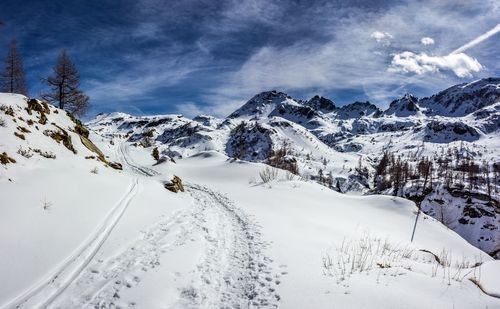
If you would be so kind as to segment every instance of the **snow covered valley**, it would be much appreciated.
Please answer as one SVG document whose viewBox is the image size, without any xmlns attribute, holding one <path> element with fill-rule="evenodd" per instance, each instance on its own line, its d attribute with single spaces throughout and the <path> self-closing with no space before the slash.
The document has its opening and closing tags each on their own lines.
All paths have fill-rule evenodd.
<svg viewBox="0 0 500 309">
<path fill-rule="evenodd" d="M 421 135 L 423 131 L 389 131 L 382 142 L 375 142 L 385 131 L 379 128 L 371 136 L 351 133 L 365 121 L 368 129 L 399 122 L 390 117 L 346 119 L 355 106 L 337 112 L 344 120 L 330 124 L 327 112 L 316 112 L 324 105 L 315 101 L 315 116 L 303 118 L 303 103 L 280 97 L 269 107 L 251 103 L 249 115 L 244 108 L 223 120 L 205 116 L 191 120 L 180 116 L 136 117 L 123 114 L 102 115 L 89 123 L 90 131 L 78 121 L 55 107 L 18 95 L 0 94 L 0 156 L 0 308 L 391 308 L 500 308 L 500 262 L 478 248 L 441 222 L 426 214 L 419 214 L 413 242 L 411 238 L 417 213 L 416 204 L 388 190 L 367 196 L 374 178 L 352 177 L 357 168 L 373 175 L 377 162 L 367 154 L 378 155 L 389 139 L 399 153 L 416 151 L 396 141 L 396 134 Z M 495 121 L 490 114 L 476 125 L 489 128 L 487 133 L 457 134 L 477 141 L 476 149 L 489 144 L 487 156 L 498 159 L 498 131 L 490 128 Z M 263 151 L 268 147 L 278 153 L 284 143 L 288 148 L 279 168 L 271 168 Z M 164 188 L 174 175 L 183 180 L 184 192 L 174 193 Z M 408 124 L 429 128 L 426 118 L 417 115 L 403 120 Z M 498 237 L 498 218 L 485 216 L 496 229 L 489 230 L 493 241 Z M 319 171 L 337 181 L 328 185 L 316 177 Z M 432 143 L 420 152 L 434 153 L 439 145 Z M 298 167 L 300 177 L 288 171 L 295 163 Z M 362 145 L 357 151 L 343 151 L 355 144 Z M 499 108 L 497 103 L 479 109 Z M 433 121 L 449 121 L 434 115 Z M 345 132 L 345 137 L 334 136 L 336 132 Z M 402 187 L 401 191 L 411 192 L 411 187 Z"/>
</svg>

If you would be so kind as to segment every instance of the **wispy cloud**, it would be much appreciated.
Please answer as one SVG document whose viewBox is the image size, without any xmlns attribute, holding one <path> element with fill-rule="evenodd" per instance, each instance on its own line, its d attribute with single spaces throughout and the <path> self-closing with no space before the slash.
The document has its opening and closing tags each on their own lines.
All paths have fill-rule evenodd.
<svg viewBox="0 0 500 309">
<path fill-rule="evenodd" d="M 5 0 L 0 15 L 8 17 L 2 33 L 16 36 L 23 53 L 29 77 L 36 82 L 49 72 L 61 47 L 68 48 L 82 75 L 82 86 L 90 95 L 96 111 L 136 105 L 145 113 L 179 112 L 192 116 L 196 113 L 226 115 L 256 93 L 275 88 L 304 98 L 315 93 L 330 96 L 341 104 L 365 98 L 382 105 L 406 91 L 426 95 L 470 77 L 500 74 L 499 40 L 485 40 L 498 32 L 499 1 L 490 0 L 471 2 L 450 0 L 328 1 L 323 0 L 301 1 L 235 0 L 189 0 L 166 3 L 160 0 L 124 0 L 118 5 L 112 2 L 73 3 L 60 7 L 53 3 L 27 0 L 22 10 L 15 0 Z M 457 49 L 457 42 L 464 42 L 471 41 Z M 58 31 L 61 23 L 65 24 L 65 31 Z"/>
<path fill-rule="evenodd" d="M 473 40 L 453 51 L 451 54 L 458 54 L 463 52 L 479 44 L 485 40 L 496 34 L 500 31 L 500 24 L 497 24 L 495 27 L 483 34 L 477 37 Z"/>
<path fill-rule="evenodd" d="M 390 45 L 390 40 L 394 37 L 389 33 L 387 32 L 375 31 L 371 33 L 370 37 L 376 40 L 376 41 L 385 45 Z"/>
</svg>

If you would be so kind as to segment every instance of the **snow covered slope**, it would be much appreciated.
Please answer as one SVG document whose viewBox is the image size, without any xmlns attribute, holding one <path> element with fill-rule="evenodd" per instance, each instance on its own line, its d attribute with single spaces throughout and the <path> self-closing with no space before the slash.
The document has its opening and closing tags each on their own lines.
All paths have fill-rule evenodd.
<svg viewBox="0 0 500 309">
<path fill-rule="evenodd" d="M 467 116 L 453 118 L 455 122 L 465 122 L 479 131 L 480 137 L 474 142 L 421 142 L 429 132 L 414 129 L 435 120 L 448 121 L 452 118 L 420 114 L 402 117 L 371 112 L 369 104 L 358 104 L 345 109 L 350 112 L 341 118 L 339 108 L 325 100 L 298 101 L 276 92 L 263 96 L 265 102 L 252 103 L 258 117 L 243 113 L 223 120 L 204 115 L 191 120 L 179 115 L 136 117 L 120 113 L 101 115 L 90 123 L 90 132 L 60 109 L 16 95 L 0 94 L 0 245 L 0 279 L 0 308 L 99 308 L 121 307 L 150 308 L 303 308 L 308 307 L 321 308 L 443 308 L 500 307 L 498 263 L 439 221 L 442 213 L 435 205 L 455 205 L 463 191 L 440 191 L 445 184 L 433 179 L 434 192 L 422 204 L 422 209 L 438 219 L 423 214 L 419 216 L 414 241 L 410 242 L 417 211 L 414 203 L 400 197 L 381 195 L 358 196 L 334 192 L 412 194 L 423 181 L 415 180 L 397 190 L 392 187 L 375 192 L 374 175 L 378 170 L 379 154 L 388 150 L 400 153 L 408 163 L 414 158 L 446 153 L 448 146 L 457 148 L 452 157 L 468 155 L 494 161 L 498 154 L 497 131 L 486 132 L 481 129 L 497 110 L 494 103 Z M 460 217 L 468 222 L 455 229 L 472 243 L 479 236 L 489 249 L 498 233 L 495 204 L 484 200 L 485 193 L 474 190 L 474 196 L 461 202 Z M 174 194 L 163 187 L 174 174 L 184 181 L 185 192 Z M 264 163 L 298 167 L 300 178 L 287 171 L 271 169 Z M 489 232 L 475 233 L 484 225 L 490 226 Z M 355 116 L 359 106 L 365 115 Z"/>
<path fill-rule="evenodd" d="M 225 119 L 202 116 L 191 120 L 179 115 L 141 117 L 119 114 L 101 115 L 89 124 L 94 129 L 109 136 L 116 135 L 126 136 L 129 141 L 146 147 L 150 151 L 157 147 L 161 155 L 173 158 L 187 157 L 203 151 L 214 150 L 232 157 L 255 162 L 262 162 L 281 167 L 286 165 L 305 178 L 315 180 L 335 190 L 346 193 L 378 193 L 402 195 L 405 191 L 392 189 L 381 192 L 375 186 L 375 168 L 384 154 L 389 152 L 406 159 L 415 170 L 420 159 L 429 158 L 442 162 L 447 154 L 456 153 L 455 161 L 451 163 L 457 178 L 463 159 L 473 162 L 482 170 L 488 167 L 492 176 L 492 206 L 475 205 L 483 210 L 478 221 L 468 219 L 468 212 L 457 214 L 452 227 L 472 243 L 490 253 L 500 252 L 500 238 L 498 224 L 500 180 L 494 170 L 499 168 L 500 78 L 489 78 L 470 83 L 454 86 L 428 98 L 418 99 L 410 94 L 392 102 L 387 110 L 383 111 L 369 102 L 357 102 L 337 108 L 332 101 L 317 95 L 308 101 L 296 100 L 284 93 L 276 91 L 263 92 L 255 96 Z M 465 209 L 465 200 L 454 196 L 451 203 Z M 286 152 L 285 162 L 280 165 L 275 162 L 276 154 Z M 484 184 L 475 187 L 475 193 L 487 194 Z M 426 209 L 429 214 L 434 214 L 438 204 Z M 436 169 L 435 181 L 439 181 L 440 172 Z M 486 218 L 482 213 L 492 214 Z M 450 192 L 458 188 L 447 188 Z"/>
</svg>

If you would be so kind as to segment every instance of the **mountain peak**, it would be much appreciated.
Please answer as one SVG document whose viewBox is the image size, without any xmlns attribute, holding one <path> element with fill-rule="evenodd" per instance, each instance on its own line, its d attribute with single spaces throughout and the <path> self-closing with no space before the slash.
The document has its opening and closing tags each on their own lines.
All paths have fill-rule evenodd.
<svg viewBox="0 0 500 309">
<path fill-rule="evenodd" d="M 418 98 L 407 92 L 402 98 L 395 100 L 391 102 L 389 108 L 383 114 L 390 115 L 394 115 L 400 117 L 405 117 L 415 115 L 420 112 L 420 108 L 418 104 Z"/>
<path fill-rule="evenodd" d="M 343 106 L 337 110 L 337 115 L 340 119 L 359 118 L 365 116 L 379 117 L 381 113 L 381 110 L 377 106 L 373 104 L 368 101 L 364 102 L 356 101 L 352 103 L 344 106 Z"/>
<path fill-rule="evenodd" d="M 485 107 L 500 102 L 500 77 L 490 77 L 471 82 L 453 86 L 427 98 L 424 98 L 419 101 L 420 106 L 425 107 L 428 115 L 438 115 L 456 117 L 461 117 L 467 115 Z"/>
<path fill-rule="evenodd" d="M 227 117 L 230 118 L 256 118 L 265 117 L 269 115 L 280 103 L 286 100 L 292 100 L 290 96 L 285 93 L 276 91 L 275 90 L 268 91 L 262 92 L 254 96 L 241 107 Z"/>
<path fill-rule="evenodd" d="M 316 110 L 320 111 L 324 113 L 328 113 L 334 111 L 336 107 L 333 101 L 324 97 L 317 95 L 313 96 L 310 100 L 305 102 L 304 105 L 308 106 Z"/>
</svg>

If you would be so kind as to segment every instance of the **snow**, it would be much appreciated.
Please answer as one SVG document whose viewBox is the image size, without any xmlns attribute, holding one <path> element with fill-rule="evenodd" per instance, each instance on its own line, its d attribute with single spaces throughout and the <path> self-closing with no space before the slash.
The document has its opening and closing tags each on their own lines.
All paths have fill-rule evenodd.
<svg viewBox="0 0 500 309">
<path fill-rule="evenodd" d="M 500 286 L 499 282 L 500 274 L 500 261 L 496 260 L 497 261 L 488 261 L 484 263 L 481 267 L 482 272 L 480 278 L 479 283 L 484 290 L 488 295 L 500 298 Z"/>
<path fill-rule="evenodd" d="M 124 114 L 102 115 L 91 124 L 95 131 L 88 136 L 109 160 L 123 164 L 123 171 L 112 169 L 99 160 L 85 158 L 95 154 L 84 146 L 76 132 L 71 131 L 75 124 L 64 112 L 51 106 L 47 124 L 28 124 L 28 120 L 38 121 L 38 113 L 27 114 L 25 97 L 0 94 L 0 104 L 12 105 L 17 119 L 0 112 L 7 125 L 0 128 L 0 153 L 6 152 L 18 162 L 0 166 L 0 249 L 4 254 L 0 255 L 0 278 L 8 278 L 0 290 L 0 307 L 51 308 L 102 307 L 171 308 L 255 307 L 312 308 L 443 308 L 500 307 L 498 267 L 497 262 L 431 217 L 424 215 L 420 216 L 414 241 L 410 242 L 416 209 L 414 204 L 404 199 L 386 196 L 355 196 L 338 193 L 307 179 L 287 178 L 283 170 L 270 183 L 261 183 L 259 174 L 267 165 L 228 158 L 223 150 L 231 130 L 238 122 L 198 119 L 199 128 L 190 136 L 181 135 L 178 129 L 193 122 L 179 115 L 135 117 Z M 273 129 L 272 139 L 278 145 L 288 140 L 304 171 L 309 165 L 321 169 L 321 157 L 334 158 L 327 168 L 339 176 L 349 174 L 341 165 L 356 166 L 358 154 L 339 152 L 329 147 L 303 126 L 284 118 L 260 119 L 262 125 Z M 362 271 L 355 268 L 342 276 L 340 264 L 328 265 L 327 260 L 339 261 L 353 256 L 351 249 L 339 250 L 344 243 L 363 253 L 363 244 L 385 243 L 396 258 L 375 250 L 367 253 L 370 258 Z M 153 134 L 155 138 L 167 131 L 179 134 L 184 145 L 173 141 L 143 146 L 129 138 L 143 133 L 144 126 L 154 121 L 158 123 Z M 56 128 L 51 122 L 66 130 L 72 139 L 76 154 L 44 134 L 43 130 Z M 152 147 L 160 147 L 164 155 L 174 148 L 183 155 L 172 161 L 156 164 L 151 154 Z M 166 190 L 162 184 L 176 174 L 183 180 L 187 192 L 176 194 Z M 55 159 L 45 158 L 35 153 L 28 159 L 17 153 L 19 147 L 40 149 L 55 154 Z M 21 124 L 30 130 L 23 141 L 13 134 Z M 355 139 L 364 145 L 362 154 L 370 149 L 368 137 L 359 136 Z M 198 143 L 201 135 L 210 136 L 209 142 Z M 482 292 L 469 278 L 476 280 L 489 295 Z M 443 265 L 436 264 L 433 254 L 443 259 Z M 305 154 L 314 149 L 310 163 L 305 158 Z"/>
</svg>

